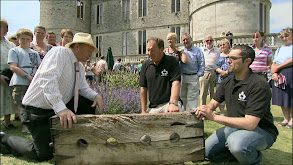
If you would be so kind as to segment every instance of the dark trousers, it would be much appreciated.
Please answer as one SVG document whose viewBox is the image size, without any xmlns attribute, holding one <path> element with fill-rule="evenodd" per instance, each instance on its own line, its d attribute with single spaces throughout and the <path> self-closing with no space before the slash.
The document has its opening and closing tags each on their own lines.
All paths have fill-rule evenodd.
<svg viewBox="0 0 293 165">
<path fill-rule="evenodd" d="M 24 156 L 36 160 L 40 161 L 49 160 L 53 158 L 53 148 L 48 145 L 52 142 L 50 127 L 50 120 L 49 122 L 50 117 L 54 116 L 55 114 L 53 110 L 46 110 L 29 106 L 22 106 L 21 111 L 22 123 L 27 126 L 28 130 L 31 132 L 33 140 L 20 137 L 16 136 L 6 135 L 1 140 L 2 144 L 6 145 L 11 152 L 15 156 Z M 91 107 L 93 102 L 79 95 L 79 100 L 78 109 L 76 114 L 94 114 L 96 109 Z M 73 110 L 73 98 L 67 105 L 66 105 L 68 109 Z"/>
</svg>

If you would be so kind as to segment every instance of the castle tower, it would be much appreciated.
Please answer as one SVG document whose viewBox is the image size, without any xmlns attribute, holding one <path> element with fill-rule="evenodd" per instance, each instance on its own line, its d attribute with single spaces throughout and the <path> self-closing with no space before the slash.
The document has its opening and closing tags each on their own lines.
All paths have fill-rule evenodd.
<svg viewBox="0 0 293 165">
<path fill-rule="evenodd" d="M 71 29 L 74 33 L 78 32 L 82 32 L 91 33 L 91 26 L 90 22 L 91 14 L 91 1 L 64 0 L 52 1 L 54 0 L 40 0 L 40 25 L 45 26 L 47 31 L 52 31 L 56 34 L 57 42 L 61 41 L 60 33 L 62 29 Z M 89 10 L 84 10 L 87 9 Z"/>
<path fill-rule="evenodd" d="M 271 4 L 270 0 L 211 0 L 190 0 L 189 10 L 190 26 L 190 33 L 193 39 L 193 40 L 197 40 L 202 39 L 208 35 L 212 35 L 214 37 L 219 37 L 223 31 L 227 32 L 229 29 L 234 35 L 249 35 L 258 30 L 261 30 L 267 33 L 270 31 L 269 25 Z"/>
</svg>

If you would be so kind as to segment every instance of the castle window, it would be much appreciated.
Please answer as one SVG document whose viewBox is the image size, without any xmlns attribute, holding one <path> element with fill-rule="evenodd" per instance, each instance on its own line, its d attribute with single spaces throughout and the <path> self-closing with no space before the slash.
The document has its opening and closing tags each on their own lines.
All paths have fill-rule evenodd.
<svg viewBox="0 0 293 165">
<path fill-rule="evenodd" d="M 130 42 L 130 36 L 129 32 L 125 32 L 127 33 L 123 33 L 122 36 L 122 40 L 123 50 L 123 54 L 121 55 L 125 55 L 124 56 L 129 54 Z"/>
<path fill-rule="evenodd" d="M 171 27 L 170 33 L 171 32 L 172 33 L 176 33 L 177 35 L 177 39 L 178 37 L 177 43 L 180 43 L 181 39 L 180 40 L 180 35 L 181 31 L 180 33 L 180 27 Z"/>
<path fill-rule="evenodd" d="M 130 0 L 124 0 L 122 1 L 123 19 L 125 20 L 129 20 L 130 14 Z"/>
<path fill-rule="evenodd" d="M 96 55 L 96 57 L 100 57 L 102 53 L 102 36 L 96 36 L 96 47 L 97 47 L 99 51 Z"/>
<path fill-rule="evenodd" d="M 180 0 L 172 0 L 171 5 L 171 11 L 172 13 L 176 13 L 180 11 Z"/>
<path fill-rule="evenodd" d="M 84 2 L 83 2 L 79 0 L 77 0 L 77 18 L 83 19 L 84 17 Z"/>
<path fill-rule="evenodd" d="M 139 46 L 138 50 L 138 54 L 146 54 L 146 30 L 142 30 L 144 31 L 139 31 L 138 34 L 138 46 Z"/>
<path fill-rule="evenodd" d="M 97 24 L 102 24 L 103 22 L 103 4 L 99 4 L 98 6 L 97 4 Z"/>
<path fill-rule="evenodd" d="M 259 6 L 259 30 L 260 30 L 266 33 L 267 29 L 267 6 L 262 3 L 260 3 Z"/>
<path fill-rule="evenodd" d="M 141 17 L 146 16 L 147 4 L 147 0 L 139 0 L 139 11 L 138 9 L 139 13 L 139 17 Z"/>
</svg>

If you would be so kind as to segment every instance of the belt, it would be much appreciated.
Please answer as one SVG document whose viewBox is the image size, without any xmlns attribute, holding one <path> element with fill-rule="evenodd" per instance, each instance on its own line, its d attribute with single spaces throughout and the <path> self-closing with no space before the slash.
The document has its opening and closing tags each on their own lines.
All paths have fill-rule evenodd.
<svg viewBox="0 0 293 165">
<path fill-rule="evenodd" d="M 181 73 L 184 75 L 196 75 L 198 73 Z"/>
<path fill-rule="evenodd" d="M 53 109 L 44 109 L 31 106 L 25 105 L 22 104 L 21 107 L 26 110 L 35 111 L 48 111 L 52 110 L 53 112 Z"/>
</svg>

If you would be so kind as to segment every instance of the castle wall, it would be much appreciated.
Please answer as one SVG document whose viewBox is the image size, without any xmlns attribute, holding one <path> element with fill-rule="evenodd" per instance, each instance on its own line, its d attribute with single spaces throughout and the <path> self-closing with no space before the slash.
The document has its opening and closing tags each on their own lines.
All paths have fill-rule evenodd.
<svg viewBox="0 0 293 165">
<path fill-rule="evenodd" d="M 256 0 L 252 1 L 248 0 L 191 0 L 190 7 L 189 5 L 191 21 L 190 24 L 191 34 L 194 40 L 203 39 L 206 35 L 211 35 L 214 37 L 220 37 L 221 32 L 230 30 L 234 35 L 244 35 L 251 34 L 256 31 L 260 30 L 259 17 L 259 4 L 262 3 L 266 5 L 267 11 L 266 20 L 267 22 L 266 31 L 269 31 L 269 10 L 271 6 L 270 0 Z"/>
<path fill-rule="evenodd" d="M 90 25 L 91 11 L 91 1 L 83 1 L 85 10 L 84 11 L 84 19 L 77 18 L 76 0 L 57 0 L 59 1 L 51 0 L 40 0 L 40 25 L 45 26 L 47 31 L 53 31 L 56 35 L 57 41 L 60 42 L 61 40 L 60 33 L 62 29 L 71 29 L 74 33 L 78 32 L 82 32 L 91 33 Z"/>
<path fill-rule="evenodd" d="M 102 54 L 106 55 L 108 47 L 112 47 L 113 55 L 122 56 L 122 35 L 127 32 L 131 35 L 129 39 L 130 44 L 128 48 L 128 55 L 138 55 L 138 31 L 146 30 L 146 39 L 153 37 L 157 37 L 161 38 L 165 40 L 165 46 L 168 47 L 166 37 L 169 32 L 171 27 L 175 27 L 179 26 L 181 32 L 188 32 L 188 8 L 184 7 L 188 5 L 186 1 L 181 1 L 181 11 L 176 14 L 171 12 L 171 1 L 161 0 L 151 1 L 153 0 L 148 0 L 147 7 L 147 15 L 142 17 L 138 17 L 138 1 L 131 0 L 130 9 L 130 16 L 129 20 L 124 20 L 123 17 L 122 5 L 122 1 L 118 0 L 110 0 L 106 1 L 102 0 L 93 0 L 92 3 L 92 11 L 91 26 L 92 34 L 95 39 L 98 35 L 102 36 L 103 40 Z M 99 4 L 103 4 L 104 12 L 104 18 L 102 24 L 97 24 L 96 17 L 97 19 L 97 5 L 101 5 Z"/>
</svg>

